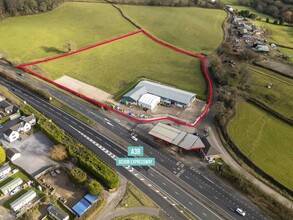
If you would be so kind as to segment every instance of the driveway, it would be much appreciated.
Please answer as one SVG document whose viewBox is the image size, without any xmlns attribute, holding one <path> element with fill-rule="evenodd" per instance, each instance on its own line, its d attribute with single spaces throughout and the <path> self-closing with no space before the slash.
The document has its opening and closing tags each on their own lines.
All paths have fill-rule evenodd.
<svg viewBox="0 0 293 220">
<path fill-rule="evenodd" d="M 22 140 L 17 140 L 11 143 L 7 142 L 2 136 L 2 142 L 5 148 L 12 147 L 16 148 L 21 154 L 21 157 L 14 161 L 13 163 L 20 167 L 22 167 L 25 171 L 33 176 L 37 175 L 39 173 L 44 170 L 53 165 L 57 165 L 58 163 L 50 159 L 50 148 L 54 145 L 52 141 L 41 132 L 36 133 L 29 135 L 31 136 L 26 135 L 22 135 Z"/>
</svg>

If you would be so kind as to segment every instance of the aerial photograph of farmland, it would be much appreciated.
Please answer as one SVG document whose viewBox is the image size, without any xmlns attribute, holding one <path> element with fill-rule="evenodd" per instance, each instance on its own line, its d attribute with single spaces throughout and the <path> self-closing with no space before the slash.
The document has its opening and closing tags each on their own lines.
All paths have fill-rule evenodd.
<svg viewBox="0 0 293 220">
<path fill-rule="evenodd" d="M 293 220 L 293 0 L 0 0 L 0 219 L 55 220 L 212 220 L 216 219 Z"/>
</svg>

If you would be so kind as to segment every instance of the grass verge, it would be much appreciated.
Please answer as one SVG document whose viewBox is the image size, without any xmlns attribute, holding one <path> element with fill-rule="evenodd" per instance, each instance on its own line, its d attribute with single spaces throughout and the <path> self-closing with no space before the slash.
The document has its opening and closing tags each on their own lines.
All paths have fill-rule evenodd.
<svg viewBox="0 0 293 220">
<path fill-rule="evenodd" d="M 143 214 L 132 214 L 134 215 L 130 215 L 119 217 L 114 218 L 113 220 L 163 220 L 162 218 L 158 216 L 154 216 Z"/>
<path fill-rule="evenodd" d="M 140 191 L 140 190 L 130 183 L 128 183 L 127 186 L 127 190 L 124 196 L 123 201 L 122 199 L 118 207 L 130 207 L 145 206 L 154 208 L 158 208 L 158 206 L 148 197 Z"/>
</svg>

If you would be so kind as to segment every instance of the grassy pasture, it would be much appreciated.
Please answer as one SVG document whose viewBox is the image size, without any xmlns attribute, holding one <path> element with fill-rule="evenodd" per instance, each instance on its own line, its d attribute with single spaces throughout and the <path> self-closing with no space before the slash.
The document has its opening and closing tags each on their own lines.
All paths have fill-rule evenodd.
<svg viewBox="0 0 293 220">
<path fill-rule="evenodd" d="M 238 105 L 237 111 L 237 115 L 233 121 L 229 124 L 228 129 L 229 135 L 242 152 L 255 164 L 265 172 L 284 185 L 293 190 L 293 169 L 292 171 L 293 163 L 292 156 L 293 158 L 293 138 L 292 134 L 293 130 L 291 126 L 281 121 L 257 107 L 246 102 L 243 102 Z"/>
<path fill-rule="evenodd" d="M 289 60 L 288 58 L 289 63 L 293 64 L 293 49 L 289 49 L 280 47 L 277 48 L 279 49 L 281 53 L 289 57 Z"/>
<path fill-rule="evenodd" d="M 209 53 L 214 52 L 223 39 L 222 23 L 227 15 L 223 10 L 215 10 L 191 7 L 157 7 L 141 6 L 119 5 L 119 6 L 126 14 L 143 28 L 165 41 L 176 46 L 193 52 L 202 53 L 200 52 Z"/>
<path fill-rule="evenodd" d="M 76 79 L 94 86 L 114 95 L 119 93 L 126 88 L 133 84 L 138 80 L 144 77 L 174 86 L 178 88 L 197 93 L 198 97 L 205 98 L 206 83 L 200 69 L 200 60 L 168 49 L 154 42 L 142 34 L 133 36 L 80 53 L 38 65 L 46 71 L 46 77 L 54 80 L 64 75 L 67 75 Z"/>
<path fill-rule="evenodd" d="M 276 19 L 272 17 L 272 16 L 261 13 L 257 11 L 252 7 L 248 6 L 240 6 L 236 5 L 238 6 L 233 6 L 234 11 L 236 8 L 238 11 L 245 10 L 249 10 L 251 14 L 252 13 L 255 14 L 260 17 L 262 21 L 266 21 L 266 18 L 269 18 L 271 23 L 272 22 Z"/>
<path fill-rule="evenodd" d="M 77 2 L 69 2 L 62 5 L 58 8 L 49 12 L 36 15 L 8 18 L 0 22 L 0 52 L 12 59 L 16 58 L 23 62 L 54 56 L 61 53 L 67 52 L 64 46 L 71 41 L 79 48 L 111 38 L 119 36 L 135 30 L 135 28 L 124 19 L 121 16 L 117 10 L 108 4 L 83 3 Z"/>
<path fill-rule="evenodd" d="M 278 112 L 288 118 L 293 119 L 293 111 L 292 113 L 293 105 L 293 80 L 282 76 L 273 72 L 257 66 L 253 66 L 250 70 L 252 74 L 251 90 L 250 95 L 266 105 L 270 108 L 277 112 Z M 270 102 L 264 97 L 267 95 L 271 95 L 276 98 L 276 102 Z M 272 89 L 269 89 L 265 86 L 269 83 L 273 83 Z"/>
</svg>

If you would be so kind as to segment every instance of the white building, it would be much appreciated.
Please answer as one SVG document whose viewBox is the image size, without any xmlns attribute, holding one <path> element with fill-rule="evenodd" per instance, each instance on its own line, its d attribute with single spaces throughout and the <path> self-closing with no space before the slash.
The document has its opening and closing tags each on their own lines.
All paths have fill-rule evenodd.
<svg viewBox="0 0 293 220">
<path fill-rule="evenodd" d="M 0 176 L 1 176 L 5 175 L 11 171 L 11 167 L 7 164 L 0 167 Z"/>
<path fill-rule="evenodd" d="M 6 151 L 6 157 L 12 162 L 21 157 L 21 153 L 14 148 L 8 148 Z"/>
<path fill-rule="evenodd" d="M 22 179 L 18 177 L 19 178 L 16 178 L 6 184 L 0 188 L 1 193 L 5 195 L 7 195 L 9 193 L 15 188 L 19 186 L 23 183 L 23 180 Z"/>
<path fill-rule="evenodd" d="M 4 138 L 11 143 L 12 142 L 13 142 L 19 138 L 20 136 L 18 131 L 15 131 L 11 129 L 8 129 L 7 131 L 3 133 Z"/>
<path fill-rule="evenodd" d="M 17 211 L 19 210 L 24 206 L 33 200 L 37 195 L 35 191 L 31 189 L 32 190 L 30 190 L 13 202 L 11 203 L 10 204 L 11 209 L 16 212 Z"/>
<path fill-rule="evenodd" d="M 143 108 L 149 109 L 150 110 L 154 110 L 158 104 L 159 104 L 161 99 L 160 98 L 160 97 L 154 95 L 148 94 L 143 94 L 138 101 L 138 105 L 142 107 Z"/>
</svg>

